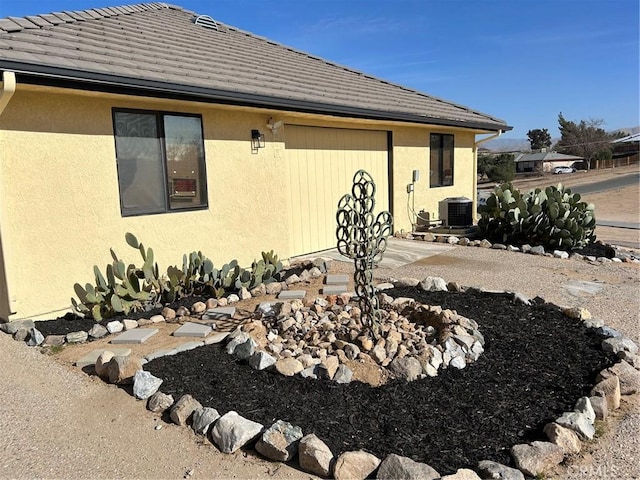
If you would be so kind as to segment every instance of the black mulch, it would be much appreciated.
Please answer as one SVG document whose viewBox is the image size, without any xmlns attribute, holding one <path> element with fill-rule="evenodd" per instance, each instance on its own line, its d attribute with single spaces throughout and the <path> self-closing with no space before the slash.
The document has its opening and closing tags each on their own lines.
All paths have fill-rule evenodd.
<svg viewBox="0 0 640 480">
<path fill-rule="evenodd" d="M 452 309 L 477 321 L 486 340 L 486 350 L 477 363 L 462 370 L 448 369 L 435 378 L 428 378 L 410 383 L 395 381 L 377 388 L 357 382 L 348 385 L 286 377 L 253 369 L 235 361 L 217 345 L 203 347 L 174 356 L 163 357 L 146 364 L 145 369 L 164 380 L 161 390 L 178 398 L 188 392 L 204 405 L 224 412 L 233 410 L 250 419 L 268 425 L 279 419 L 298 425 L 307 433 L 313 432 L 326 442 L 335 454 L 363 448 L 381 458 L 392 452 L 431 465 L 442 474 L 454 473 L 459 467 L 475 468 L 480 460 L 487 459 L 510 465 L 509 448 L 516 444 L 543 438 L 542 427 L 565 411 L 572 410 L 576 400 L 589 393 L 598 372 L 614 363 L 615 359 L 598 348 L 602 339 L 578 321 L 567 318 L 556 307 L 546 304 L 528 307 L 516 304 L 506 295 L 485 294 L 475 291 L 468 293 L 425 292 L 412 288 L 389 290 L 391 296 L 409 296 L 420 302 Z"/>
</svg>

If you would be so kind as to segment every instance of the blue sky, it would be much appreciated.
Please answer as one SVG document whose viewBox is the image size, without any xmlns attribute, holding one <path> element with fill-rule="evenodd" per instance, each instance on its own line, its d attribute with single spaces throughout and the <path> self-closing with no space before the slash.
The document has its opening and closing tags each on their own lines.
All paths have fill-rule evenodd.
<svg viewBox="0 0 640 480">
<path fill-rule="evenodd" d="M 547 128 L 554 137 L 558 136 L 558 112 L 570 120 L 602 119 L 606 130 L 640 126 L 640 101 L 639 97 L 640 67 L 639 31 L 640 17 L 638 0 L 276 0 L 172 0 L 170 2 L 225 23 L 387 80 L 502 118 L 515 128 L 504 138 L 525 138 L 529 129 Z M 0 17 L 20 16 L 64 10 L 75 10 L 139 2 L 122 0 L 0 0 Z"/>
</svg>

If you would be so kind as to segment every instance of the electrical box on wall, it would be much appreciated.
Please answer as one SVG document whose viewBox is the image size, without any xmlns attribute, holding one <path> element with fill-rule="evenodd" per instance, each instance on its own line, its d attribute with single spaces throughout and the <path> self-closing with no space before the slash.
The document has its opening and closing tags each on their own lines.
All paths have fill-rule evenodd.
<svg viewBox="0 0 640 480">
<path fill-rule="evenodd" d="M 419 181 L 420 175 L 420 171 L 418 170 L 413 170 L 412 177 L 412 182 L 416 182 Z"/>
</svg>

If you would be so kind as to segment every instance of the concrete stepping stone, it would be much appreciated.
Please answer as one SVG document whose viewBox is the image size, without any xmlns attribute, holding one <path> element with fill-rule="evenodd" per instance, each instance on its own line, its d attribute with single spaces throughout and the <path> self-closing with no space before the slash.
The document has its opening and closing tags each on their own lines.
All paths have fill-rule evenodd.
<svg viewBox="0 0 640 480">
<path fill-rule="evenodd" d="M 192 350 L 196 348 L 202 347 L 205 343 L 202 341 L 190 341 L 192 342 L 187 342 L 180 345 L 175 348 L 176 349 L 178 353 L 187 351 Z"/>
<path fill-rule="evenodd" d="M 203 320 L 222 320 L 231 319 L 235 315 L 236 309 L 235 307 L 216 307 L 218 308 L 208 309 L 203 316 Z"/>
<path fill-rule="evenodd" d="M 114 338 L 109 342 L 112 344 L 141 344 L 159 332 L 159 329 L 155 329 L 137 328 L 139 329 L 130 330 L 126 331 L 118 336 Z"/>
<path fill-rule="evenodd" d="M 111 348 L 97 349 L 92 351 L 81 358 L 76 362 L 76 366 L 80 368 L 84 368 L 85 366 L 94 365 L 101 354 L 106 351 L 110 351 L 114 353 L 114 356 L 127 356 L 131 354 L 131 348 L 120 348 Z"/>
<path fill-rule="evenodd" d="M 330 274 L 325 276 L 325 284 L 328 285 L 345 285 L 349 283 L 349 275 L 345 274 Z"/>
<path fill-rule="evenodd" d="M 324 287 L 323 286 L 322 292 L 323 294 L 328 295 L 347 293 L 347 285 L 328 285 Z"/>
<path fill-rule="evenodd" d="M 288 300 L 297 299 L 302 299 L 306 296 L 306 291 L 304 290 L 284 290 L 278 295 L 278 299 L 284 299 Z"/>
<path fill-rule="evenodd" d="M 178 337 L 198 337 L 203 338 L 210 334 L 212 330 L 211 326 L 192 322 L 186 322 L 176 330 L 173 332 L 173 336 Z"/>
</svg>

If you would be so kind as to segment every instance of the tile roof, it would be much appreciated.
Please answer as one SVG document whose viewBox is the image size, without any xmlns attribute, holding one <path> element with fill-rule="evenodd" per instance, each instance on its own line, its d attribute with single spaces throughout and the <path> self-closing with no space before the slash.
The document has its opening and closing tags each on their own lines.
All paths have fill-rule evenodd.
<svg viewBox="0 0 640 480">
<path fill-rule="evenodd" d="M 11 17 L 0 19 L 0 69 L 16 71 L 19 81 L 81 88 L 104 89 L 125 88 L 161 96 L 347 116 L 466 127 L 492 131 L 510 129 L 503 120 L 348 68 L 207 18 L 204 25 L 193 23 L 199 15 L 176 6 L 155 2 L 79 11 L 66 11 L 21 18 Z"/>
</svg>

